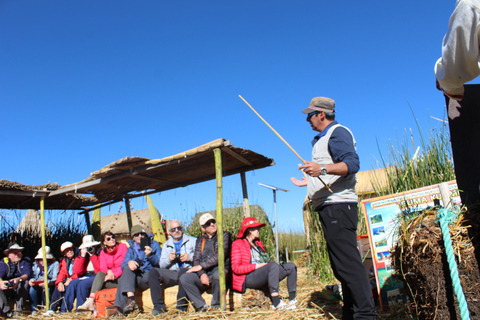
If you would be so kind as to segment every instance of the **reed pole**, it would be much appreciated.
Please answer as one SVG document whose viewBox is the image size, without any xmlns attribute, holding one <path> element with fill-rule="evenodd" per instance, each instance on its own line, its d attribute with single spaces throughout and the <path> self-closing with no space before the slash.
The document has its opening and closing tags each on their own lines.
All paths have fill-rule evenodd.
<svg viewBox="0 0 480 320">
<path fill-rule="evenodd" d="M 212 151 L 214 151 L 215 166 L 216 180 L 216 190 L 217 188 L 216 205 L 217 205 L 216 212 L 218 251 L 219 284 L 220 288 L 220 309 L 224 311 L 226 310 L 226 290 L 225 267 L 224 235 L 223 234 L 223 191 L 222 180 L 223 176 L 222 167 L 222 163 L 221 148 L 216 148 Z"/>
<path fill-rule="evenodd" d="M 239 96 L 250 108 L 273 132 L 287 145 L 290 149 L 302 162 L 303 164 L 307 163 L 303 159 L 279 133 L 261 116 L 244 98 L 240 95 Z M 319 177 L 317 177 L 328 190 L 333 193 L 333 192 L 329 186 L 318 176 Z"/>
</svg>

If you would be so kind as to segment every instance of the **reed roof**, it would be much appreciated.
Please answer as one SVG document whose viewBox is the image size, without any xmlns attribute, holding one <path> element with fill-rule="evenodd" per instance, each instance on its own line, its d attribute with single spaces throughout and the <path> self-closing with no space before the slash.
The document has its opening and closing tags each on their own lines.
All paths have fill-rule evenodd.
<svg viewBox="0 0 480 320">
<path fill-rule="evenodd" d="M 223 176 L 227 176 L 270 166 L 275 164 L 273 160 L 250 150 L 233 146 L 230 141 L 223 139 L 218 139 L 195 148 L 167 157 L 159 159 L 151 159 L 139 157 L 126 157 L 116 161 L 91 174 L 87 179 L 63 187 L 57 184 L 50 184 L 42 186 L 29 186 L 5 180 L 0 180 L 0 208 L 13 209 L 24 209 L 39 208 L 40 196 L 45 196 L 45 209 L 79 209 L 102 203 L 112 203 L 121 201 L 125 198 L 130 198 L 141 195 L 143 191 L 150 193 L 160 192 L 197 183 L 215 179 L 215 165 L 213 149 L 220 148 L 222 152 L 222 168 Z"/>
</svg>

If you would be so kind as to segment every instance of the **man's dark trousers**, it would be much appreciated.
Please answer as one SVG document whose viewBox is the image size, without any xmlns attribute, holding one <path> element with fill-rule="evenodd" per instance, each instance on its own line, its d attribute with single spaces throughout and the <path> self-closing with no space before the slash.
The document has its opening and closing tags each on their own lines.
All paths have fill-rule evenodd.
<svg viewBox="0 0 480 320">
<path fill-rule="evenodd" d="M 371 288 L 366 271 L 362 263 L 360 254 L 357 247 L 357 237 L 356 233 L 358 218 L 357 203 L 347 204 L 342 204 L 334 204 L 321 206 L 316 208 L 323 227 L 332 268 L 335 275 L 342 285 L 344 306 L 342 312 L 344 320 L 351 319 L 376 319 L 375 306 Z"/>
<path fill-rule="evenodd" d="M 149 272 L 148 280 L 149 282 L 151 297 L 154 309 L 161 312 L 165 312 L 166 308 L 164 298 L 164 289 L 177 285 L 178 285 L 177 302 L 177 309 L 179 310 L 186 311 L 188 306 L 188 302 L 186 298 L 186 294 L 185 291 L 181 285 L 179 285 L 179 279 L 181 275 L 185 273 L 189 269 L 185 268 L 181 268 L 180 270 L 173 270 L 157 268 L 152 268 Z"/>
</svg>

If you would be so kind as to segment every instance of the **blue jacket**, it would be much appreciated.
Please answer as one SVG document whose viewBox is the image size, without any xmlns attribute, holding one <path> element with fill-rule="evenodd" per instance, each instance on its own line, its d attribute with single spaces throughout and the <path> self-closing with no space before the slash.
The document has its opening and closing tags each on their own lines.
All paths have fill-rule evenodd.
<svg viewBox="0 0 480 320">
<path fill-rule="evenodd" d="M 32 272 L 32 265 L 31 261 L 29 257 L 23 257 L 17 265 L 13 265 L 7 257 L 6 257 L 0 261 L 0 278 L 3 280 L 8 280 L 19 277 L 23 275 L 27 275 L 30 279 Z"/>
<path fill-rule="evenodd" d="M 139 255 L 135 249 L 136 243 L 132 240 L 128 240 L 129 247 L 126 254 L 121 266 L 122 270 L 126 265 L 127 266 L 129 261 L 131 260 L 135 261 L 140 264 L 139 269 L 143 272 L 147 272 L 154 267 L 159 267 L 159 263 L 162 249 L 161 249 L 160 245 L 157 241 L 153 240 L 153 236 L 148 235 L 151 239 L 151 244 L 152 252 L 149 258 L 145 254 L 145 252 L 139 249 Z"/>
<path fill-rule="evenodd" d="M 170 261 L 169 256 L 171 252 L 175 252 L 174 241 L 172 236 L 163 244 L 162 252 L 160 260 L 160 268 L 174 270 L 179 270 L 178 263 Z M 190 257 L 190 261 L 184 263 L 183 268 L 191 268 L 193 263 L 193 259 L 195 248 L 196 238 L 185 234 L 183 234 L 183 242 L 180 251 L 181 254 L 187 253 Z"/>
<path fill-rule="evenodd" d="M 48 281 L 51 282 L 55 283 L 59 270 L 59 261 L 55 261 L 49 265 L 47 269 L 48 277 Z M 32 270 L 33 270 L 32 275 L 32 277 L 28 280 L 33 280 L 35 281 L 40 280 L 44 280 L 44 275 L 41 275 L 41 273 L 40 266 L 36 263 L 38 262 L 34 262 Z M 43 265 L 41 268 L 43 269 Z"/>
</svg>

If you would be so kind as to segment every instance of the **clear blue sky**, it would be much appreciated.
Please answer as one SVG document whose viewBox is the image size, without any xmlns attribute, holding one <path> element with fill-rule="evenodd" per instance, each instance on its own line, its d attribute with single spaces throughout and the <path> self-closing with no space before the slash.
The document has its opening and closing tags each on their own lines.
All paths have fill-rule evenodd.
<svg viewBox="0 0 480 320">
<path fill-rule="evenodd" d="M 283 1 L 252 1 L 54 0 L 44 1 L 0 0 L 0 178 L 33 185 L 57 182 L 62 185 L 78 182 L 109 163 L 127 156 L 160 158 L 184 151 L 218 138 L 227 138 L 236 146 L 252 150 L 274 159 L 275 166 L 247 174 L 250 202 L 261 205 L 273 219 L 273 193 L 258 182 L 292 190 L 278 193 L 277 206 L 279 224 L 282 229 L 303 228 L 301 209 L 306 190 L 290 183 L 290 176 L 302 177 L 297 169 L 298 159 L 239 98 L 240 93 L 307 161 L 311 156 L 310 141 L 314 135 L 300 110 L 306 107 L 313 96 L 327 96 L 336 100 L 337 120 L 354 131 L 362 170 L 376 169 L 379 157 L 376 139 L 384 150 L 390 138 L 394 141 L 410 128 L 416 132 L 415 122 L 408 106 L 409 102 L 425 131 L 439 123 L 429 117 L 444 118 L 444 97 L 435 88 L 433 67 L 441 52 L 441 45 L 455 1 Z M 169 218 L 189 219 L 195 212 L 215 209 L 215 185 L 213 181 L 151 196 L 158 209 Z M 225 206 L 229 206 L 243 200 L 239 175 L 224 179 Z M 133 201 L 134 209 L 146 207 L 145 201 Z M 119 205 L 112 205 L 101 213 L 117 212 Z"/>
</svg>

